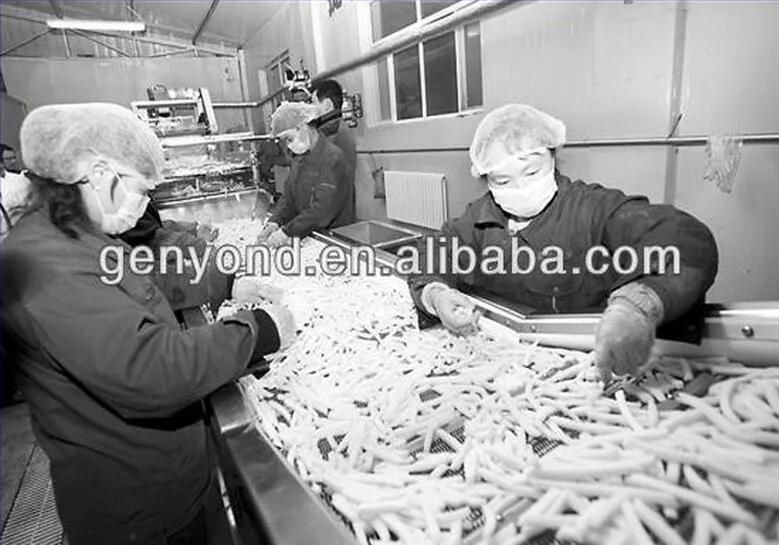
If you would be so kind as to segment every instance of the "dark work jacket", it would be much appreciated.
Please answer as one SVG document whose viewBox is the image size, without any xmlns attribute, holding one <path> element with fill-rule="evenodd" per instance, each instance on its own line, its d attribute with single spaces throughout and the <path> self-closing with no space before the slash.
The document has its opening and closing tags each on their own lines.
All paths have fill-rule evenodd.
<svg viewBox="0 0 779 545">
<path fill-rule="evenodd" d="M 354 222 L 354 186 L 348 178 L 343 152 L 320 133 L 316 144 L 309 152 L 296 157 L 293 161 L 289 175 L 285 181 L 284 192 L 271 214 L 270 221 L 277 223 L 288 236 L 305 237 L 316 229 L 337 227 Z"/>
<path fill-rule="evenodd" d="M 489 192 L 468 206 L 463 215 L 446 223 L 433 240 L 443 237 L 446 242 L 436 242 L 433 256 L 438 256 L 438 246 L 444 244 L 450 250 L 454 239 L 462 246 L 470 246 L 478 257 L 487 246 L 500 247 L 504 253 L 506 274 L 485 274 L 478 268 L 473 274 L 426 274 L 428 267 L 423 239 L 419 246 L 421 268 L 409 278 L 412 295 L 421 310 L 421 290 L 430 281 L 438 281 L 454 287 L 478 287 L 543 313 L 588 312 L 604 309 L 610 292 L 631 281 L 639 280 L 654 290 L 664 302 L 665 322 L 673 322 L 692 309 L 701 308 L 705 293 L 714 281 L 718 264 L 717 244 L 708 228 L 693 217 L 669 205 L 652 205 L 645 197 L 624 195 L 621 191 L 579 181 L 574 182 L 557 172 L 558 192 L 548 206 L 524 228 L 512 236 L 508 229 L 508 219 Z M 599 244 L 612 252 L 621 246 L 633 247 L 640 259 L 636 270 L 621 275 L 613 266 L 604 274 L 587 274 L 585 257 L 588 249 Z M 680 274 L 657 274 L 659 264 L 656 259 L 643 264 L 644 247 L 672 245 L 678 247 L 680 259 Z M 530 247 L 535 251 L 536 265 L 531 272 L 511 274 L 511 244 Z M 564 274 L 544 274 L 540 263 L 553 253 L 541 254 L 543 248 L 557 245 L 564 253 Z M 528 270 L 530 263 L 529 258 L 518 260 L 522 271 Z M 594 267 L 611 262 L 595 258 Z M 436 257 L 433 271 L 438 272 L 440 264 Z M 460 258 L 461 266 L 468 263 Z"/>
<path fill-rule="evenodd" d="M 189 259 L 191 248 L 197 256 L 204 256 L 208 242 L 197 237 L 188 225 L 175 222 L 163 222 L 154 204 L 150 202 L 144 214 L 132 229 L 117 237 L 132 247 L 147 246 L 158 256 L 162 247 L 168 246 L 181 248 L 186 259 L 183 274 L 178 274 L 174 267 L 176 259 L 172 253 L 168 270 L 163 274 L 156 265 L 159 261 L 155 259 L 155 269 L 151 277 L 158 288 L 163 292 L 174 311 L 198 307 L 206 303 L 210 304 L 212 310 L 216 312 L 221 301 L 230 297 L 235 276 L 222 273 L 215 264 L 215 249 L 211 254 L 202 279 L 198 284 L 189 281 L 197 275 Z"/>
<path fill-rule="evenodd" d="M 348 180 L 353 184 L 355 180 L 356 162 L 356 144 L 348 128 L 341 121 L 340 116 L 324 123 L 320 127 L 320 131 L 343 152 L 347 175 Z"/>
<path fill-rule="evenodd" d="M 158 229 L 162 228 L 162 221 L 158 211 L 153 202 L 150 202 L 147 206 L 142 217 L 141 217 L 133 228 L 119 235 L 122 240 L 130 246 L 149 245 L 154 238 Z"/>
<path fill-rule="evenodd" d="M 212 471 L 200 399 L 244 372 L 265 336 L 277 334 L 246 311 L 215 324 L 182 331 L 166 298 L 148 277 L 134 275 L 124 261 L 125 277 L 115 286 L 101 282 L 100 251 L 106 245 L 127 245 L 98 233 L 81 233 L 79 240 L 67 237 L 50 222 L 47 213 L 40 209 L 21 218 L 4 242 L 2 254 L 2 319 L 4 348 L 8 350 L 22 391 L 29 404 L 35 436 L 51 460 L 51 473 L 60 517 L 72 545 L 147 544 L 186 525 L 201 506 Z M 118 264 L 109 258 L 109 268 Z"/>
</svg>

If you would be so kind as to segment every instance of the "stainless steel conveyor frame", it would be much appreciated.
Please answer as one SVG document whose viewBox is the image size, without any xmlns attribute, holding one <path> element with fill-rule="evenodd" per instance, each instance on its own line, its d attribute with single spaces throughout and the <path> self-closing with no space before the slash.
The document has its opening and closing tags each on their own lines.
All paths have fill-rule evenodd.
<svg viewBox="0 0 779 545">
<path fill-rule="evenodd" d="M 304 483 L 278 450 L 255 428 L 251 411 L 245 402 L 238 383 L 231 383 L 210 396 L 212 428 L 217 437 L 222 471 L 228 484 L 231 502 L 238 524 L 242 545 L 265 543 L 292 545 L 350 545 L 357 542 L 338 515 Z M 732 360 L 755 365 L 779 365 L 779 302 L 743 303 L 710 307 L 704 330 L 704 339 L 701 346 L 658 340 L 655 347 L 657 353 L 689 357 L 725 356 Z M 516 332 L 519 340 L 536 341 L 544 345 L 584 350 L 592 349 L 599 314 L 557 315 L 528 315 L 476 295 L 474 301 L 485 317 Z M 376 265 L 392 267 L 396 257 L 384 251 L 376 250 Z M 313 236 L 320 241 L 348 249 L 349 244 L 328 234 L 317 233 Z"/>
</svg>

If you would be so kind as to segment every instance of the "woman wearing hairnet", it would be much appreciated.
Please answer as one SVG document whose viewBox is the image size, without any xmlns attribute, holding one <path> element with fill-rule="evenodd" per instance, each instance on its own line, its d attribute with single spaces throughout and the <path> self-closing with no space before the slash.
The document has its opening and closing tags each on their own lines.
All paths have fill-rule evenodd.
<svg viewBox="0 0 779 545">
<path fill-rule="evenodd" d="M 22 152 L 38 197 L 38 206 L 20 218 L 5 241 L 2 258 L 4 266 L 2 316 L 5 334 L 4 347 L 11 351 L 21 390 L 29 403 L 36 437 L 49 457 L 59 515 L 71 545 L 140 544 L 219 544 L 226 530 L 200 400 L 221 385 L 240 375 L 252 361 L 288 345 L 295 336 L 290 313 L 274 305 L 267 311 L 242 312 L 214 324 L 182 331 L 166 298 L 147 277 L 134 274 L 125 262 L 124 275 L 116 286 L 103 283 L 100 252 L 107 245 L 127 246 L 111 236 L 130 229 L 144 211 L 148 191 L 159 180 L 164 152 L 154 134 L 127 109 L 110 103 L 43 106 L 29 113 L 21 129 Z"/>
<path fill-rule="evenodd" d="M 460 334 L 473 330 L 478 316 L 470 300 L 456 288 L 470 286 L 487 290 L 541 312 L 581 312 L 605 309 L 595 332 L 595 354 L 602 375 L 633 373 L 648 359 L 658 325 L 701 322 L 704 296 L 714 279 L 717 268 L 717 247 L 709 229 L 693 217 L 668 205 L 651 205 L 645 197 L 624 195 L 621 191 L 570 179 L 555 169 L 555 153 L 565 142 L 564 123 L 527 105 L 510 104 L 489 112 L 478 126 L 470 150 L 473 174 L 486 180 L 489 192 L 468 206 L 465 214 L 444 224 L 442 233 L 429 239 L 437 247 L 431 255 L 439 256 L 440 244 L 469 246 L 478 258 L 487 247 L 499 248 L 508 260 L 512 245 L 530 248 L 539 261 L 544 258 L 543 248 L 555 246 L 563 251 L 565 268 L 550 273 L 541 267 L 528 268 L 529 262 L 519 263 L 522 274 L 512 274 L 510 268 L 497 274 L 478 263 L 473 272 L 458 275 L 424 261 L 427 252 L 419 251 L 423 262 L 416 273 L 431 271 L 435 274 L 413 274 L 408 281 L 416 304 L 428 319 L 439 319 L 445 327 Z M 660 253 L 653 254 L 653 261 L 635 268 L 611 266 L 602 274 L 585 269 L 587 250 L 601 245 L 613 255 L 617 248 L 630 247 L 643 257 L 643 248 L 675 246 L 679 250 L 680 271 L 664 271 Z M 593 259 L 599 269 L 604 264 Z"/>
<path fill-rule="evenodd" d="M 260 241 L 266 241 L 272 247 L 288 244 L 292 237 L 305 237 L 316 229 L 342 226 L 354 222 L 354 187 L 350 182 L 343 152 L 311 124 L 321 113 L 320 108 L 304 103 L 286 102 L 281 104 L 273 114 L 271 123 L 273 135 L 281 139 L 294 156 L 289 175 L 285 181 L 283 194 L 274 208 L 267 224 L 259 236 Z"/>
</svg>

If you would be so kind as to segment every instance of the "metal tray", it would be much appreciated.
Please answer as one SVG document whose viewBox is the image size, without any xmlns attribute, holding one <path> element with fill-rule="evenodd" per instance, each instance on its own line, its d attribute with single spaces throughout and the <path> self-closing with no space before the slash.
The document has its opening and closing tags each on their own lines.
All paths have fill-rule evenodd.
<svg viewBox="0 0 779 545">
<path fill-rule="evenodd" d="M 402 243 L 409 243 L 422 237 L 422 233 L 385 223 L 373 220 L 366 220 L 330 230 L 333 234 L 341 237 L 353 243 L 371 246 L 371 247 L 381 249 L 395 246 Z"/>
</svg>

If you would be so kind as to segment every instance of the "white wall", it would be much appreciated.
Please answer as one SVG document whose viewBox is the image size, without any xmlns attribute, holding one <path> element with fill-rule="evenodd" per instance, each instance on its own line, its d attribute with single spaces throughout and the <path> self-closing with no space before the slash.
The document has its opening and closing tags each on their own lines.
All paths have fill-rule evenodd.
<svg viewBox="0 0 779 545">
<path fill-rule="evenodd" d="M 310 71 L 314 71 L 314 58 L 313 35 L 309 2 L 292 1 L 282 6 L 271 18 L 244 46 L 247 70 L 247 80 L 250 97 L 253 101 L 263 97 L 259 86 L 258 71 L 266 69 L 269 63 L 286 51 L 289 52 L 290 61 L 296 69 L 301 59 Z M 268 119 L 264 119 L 260 109 L 253 109 L 254 130 L 259 133 L 265 133 Z"/>
<path fill-rule="evenodd" d="M 484 112 L 511 101 L 529 103 L 560 117 L 567 125 L 569 139 L 648 137 L 666 137 L 670 125 L 677 2 L 537 2 L 510 7 L 482 21 Z M 681 136 L 720 133 L 779 132 L 779 110 L 775 103 L 779 90 L 779 3 L 691 2 L 687 4 L 682 85 L 682 120 L 676 133 Z M 709 298 L 720 301 L 779 299 L 779 246 L 772 240 L 779 232 L 779 215 L 772 210 L 779 202 L 779 144 L 746 145 L 733 194 L 724 194 L 703 179 L 704 147 L 680 148 L 669 195 L 672 203 L 706 221 L 717 237 L 721 258 L 720 274 Z M 347 2 L 330 17 L 321 5 L 289 7 L 280 27 L 257 38 L 256 49 L 275 54 L 288 47 L 320 71 L 352 59 L 370 47 L 365 21 L 368 2 Z M 651 197 L 652 202 L 662 202 L 666 196 L 666 165 L 673 150 L 663 147 L 565 148 L 560 157 L 563 173 Z M 371 168 L 443 172 L 449 180 L 449 213 L 456 216 L 484 188 L 470 178 L 467 152 L 360 155 L 357 174 L 357 211 L 360 218 L 385 218 L 384 201 L 373 198 Z M 359 149 L 399 149 L 437 147 L 467 147 L 483 112 L 461 117 L 454 116 L 393 124 L 373 124 L 366 118 L 355 131 Z M 375 69 L 367 67 L 337 77 L 348 90 L 362 93 L 366 114 L 377 107 Z M 323 50 L 314 52 L 311 36 L 302 37 L 294 25 L 317 19 Z"/>
<path fill-rule="evenodd" d="M 1 57 L 0 63 L 8 94 L 25 102 L 30 109 L 44 104 L 98 101 L 112 102 L 129 107 L 131 101 L 147 99 L 146 89 L 155 84 L 163 84 L 169 87 L 208 87 L 213 101 L 242 101 L 241 87 L 237 61 L 232 58 L 169 58 L 47 59 L 12 57 Z M 243 112 L 239 110 L 217 110 L 217 121 L 221 132 L 236 126 L 246 126 Z"/>
<path fill-rule="evenodd" d="M 680 126 L 681 134 L 700 134 L 779 133 L 779 3 L 751 3 L 730 4 L 708 3 L 703 5 L 693 4 L 688 21 L 682 109 L 685 115 Z M 725 301 L 770 299 L 779 301 L 779 244 L 775 241 L 779 234 L 779 144 L 744 145 L 742 157 L 732 194 L 724 193 L 702 178 L 707 158 L 702 147 L 680 149 L 676 205 L 697 216 L 711 227 L 717 239 L 720 257 L 720 272 L 710 295 L 712 299 Z"/>
</svg>

